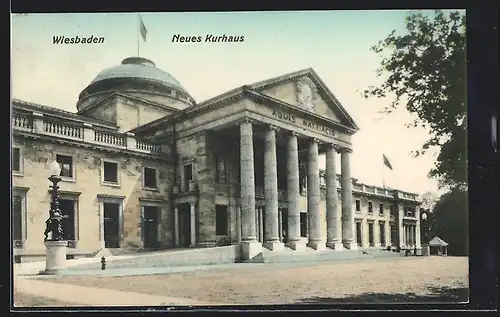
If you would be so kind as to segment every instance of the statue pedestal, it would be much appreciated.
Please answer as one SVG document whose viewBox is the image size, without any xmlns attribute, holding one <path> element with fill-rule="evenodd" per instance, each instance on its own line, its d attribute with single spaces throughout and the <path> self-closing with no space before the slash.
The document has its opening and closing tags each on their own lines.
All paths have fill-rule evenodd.
<svg viewBox="0 0 500 317">
<path fill-rule="evenodd" d="M 422 252 L 421 250 L 422 256 L 429 256 L 430 254 L 430 249 L 429 245 L 422 245 Z"/>
<path fill-rule="evenodd" d="M 58 274 L 60 270 L 64 269 L 66 265 L 67 241 L 45 241 L 44 243 L 46 247 L 46 267 L 44 271 L 40 271 L 40 274 L 47 275 L 53 275 Z"/>
</svg>

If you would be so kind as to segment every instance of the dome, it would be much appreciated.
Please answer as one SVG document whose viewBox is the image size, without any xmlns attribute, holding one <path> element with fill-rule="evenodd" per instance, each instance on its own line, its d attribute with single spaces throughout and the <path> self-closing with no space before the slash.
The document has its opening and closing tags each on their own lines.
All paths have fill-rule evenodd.
<svg viewBox="0 0 500 317">
<path fill-rule="evenodd" d="M 142 79 L 162 84 L 171 88 L 180 90 L 187 93 L 185 89 L 182 86 L 173 76 L 166 72 L 157 68 L 153 62 L 147 59 L 140 57 L 129 57 L 122 61 L 121 65 L 118 65 L 110 67 L 101 71 L 91 83 L 91 85 L 104 80 L 112 79 L 127 78 Z"/>
</svg>

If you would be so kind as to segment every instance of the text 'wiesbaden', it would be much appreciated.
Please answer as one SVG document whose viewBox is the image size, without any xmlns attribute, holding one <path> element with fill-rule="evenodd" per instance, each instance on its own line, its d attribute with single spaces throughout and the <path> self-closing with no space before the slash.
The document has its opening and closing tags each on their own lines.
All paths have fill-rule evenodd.
<svg viewBox="0 0 500 317">
<path fill-rule="evenodd" d="M 102 37 L 93 36 L 87 37 L 82 37 L 76 36 L 72 37 L 60 36 L 53 36 L 53 44 L 103 44 L 106 38 Z"/>
<path fill-rule="evenodd" d="M 219 35 L 208 34 L 204 37 L 200 36 L 183 36 L 179 34 L 175 34 L 177 35 L 173 35 L 172 40 L 173 43 L 199 43 L 203 42 L 208 43 L 240 43 L 245 41 L 245 36 L 229 36 L 225 34 Z"/>
</svg>

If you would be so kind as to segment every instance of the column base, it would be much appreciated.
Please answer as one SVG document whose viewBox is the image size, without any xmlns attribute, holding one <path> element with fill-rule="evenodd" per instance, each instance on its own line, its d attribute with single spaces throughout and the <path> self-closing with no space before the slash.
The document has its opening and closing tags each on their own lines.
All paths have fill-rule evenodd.
<svg viewBox="0 0 500 317">
<path fill-rule="evenodd" d="M 379 243 L 375 243 L 374 246 L 375 248 L 380 249 L 381 248 L 381 244 Z"/>
<path fill-rule="evenodd" d="M 68 241 L 46 241 L 44 242 L 46 249 L 46 267 L 44 271 L 46 275 L 50 274 L 52 275 L 56 274 L 61 270 L 65 268 L 66 264 L 67 245 Z"/>
<path fill-rule="evenodd" d="M 243 261 L 247 261 L 252 259 L 260 253 L 262 252 L 262 247 L 261 243 L 260 243 L 255 240 L 251 241 L 242 241 L 240 244 L 241 260 Z"/>
<path fill-rule="evenodd" d="M 284 243 L 280 241 L 267 241 L 265 242 L 264 243 L 264 247 L 271 250 L 272 251 L 280 251 L 284 250 Z"/>
<path fill-rule="evenodd" d="M 338 251 L 343 250 L 344 248 L 341 242 L 335 241 L 337 242 L 327 242 L 326 245 L 329 248 Z"/>
<path fill-rule="evenodd" d="M 310 241 L 308 242 L 308 246 L 313 249 L 318 251 L 322 251 L 326 250 L 326 245 L 325 241 L 320 240 L 318 241 Z"/>
<path fill-rule="evenodd" d="M 345 249 L 350 250 L 357 250 L 358 248 L 358 247 L 357 243 L 353 242 L 344 242 L 342 243 Z"/>
<path fill-rule="evenodd" d="M 288 242 L 288 245 L 292 250 L 297 251 L 305 251 L 306 249 L 306 242 L 302 240 L 296 240 Z"/>
<path fill-rule="evenodd" d="M 46 270 L 42 270 L 37 274 L 42 275 L 59 275 L 62 270 L 60 269 L 53 269 L 49 270 L 45 269 Z"/>
</svg>

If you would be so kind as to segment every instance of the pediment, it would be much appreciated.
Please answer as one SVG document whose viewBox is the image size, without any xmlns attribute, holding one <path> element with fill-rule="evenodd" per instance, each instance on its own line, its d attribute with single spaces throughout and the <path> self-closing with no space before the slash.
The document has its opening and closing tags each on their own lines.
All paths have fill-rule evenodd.
<svg viewBox="0 0 500 317">
<path fill-rule="evenodd" d="M 310 69 L 288 74 L 250 85 L 252 89 L 262 94 L 299 108 L 306 112 L 311 112 L 315 114 L 338 123 L 348 128 L 357 131 L 358 127 L 352 118 L 324 83 L 319 77 L 314 70 Z"/>
</svg>

